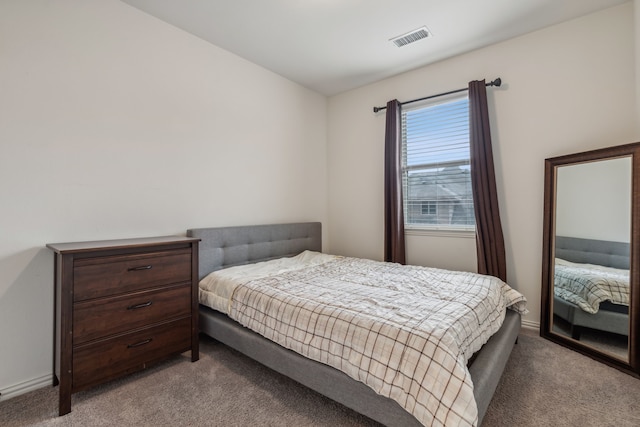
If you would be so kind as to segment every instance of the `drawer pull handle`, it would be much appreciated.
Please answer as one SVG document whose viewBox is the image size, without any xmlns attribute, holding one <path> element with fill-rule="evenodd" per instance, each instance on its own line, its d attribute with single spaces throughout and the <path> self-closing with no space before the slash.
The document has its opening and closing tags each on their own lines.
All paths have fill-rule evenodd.
<svg viewBox="0 0 640 427">
<path fill-rule="evenodd" d="M 148 270 L 152 268 L 152 265 L 145 265 L 147 266 L 134 267 L 128 268 L 128 271 L 137 271 Z"/>
<path fill-rule="evenodd" d="M 127 348 L 133 348 L 138 347 L 149 343 L 153 340 L 151 338 L 149 339 L 147 339 L 134 344 L 131 344 L 127 345 Z"/>
<path fill-rule="evenodd" d="M 127 310 L 133 310 L 142 308 L 147 307 L 152 305 L 152 301 L 148 301 L 148 302 L 132 305 L 127 307 Z"/>
</svg>

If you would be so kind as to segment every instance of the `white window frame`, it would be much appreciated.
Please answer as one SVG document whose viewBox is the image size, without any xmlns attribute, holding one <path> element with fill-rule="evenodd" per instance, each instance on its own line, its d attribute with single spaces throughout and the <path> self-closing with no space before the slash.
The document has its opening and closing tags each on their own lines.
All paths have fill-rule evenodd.
<svg viewBox="0 0 640 427">
<path fill-rule="evenodd" d="M 418 165 L 407 167 L 406 138 L 406 131 L 404 117 L 405 112 L 408 112 L 421 109 L 458 101 L 462 99 L 468 99 L 468 95 L 465 93 L 440 98 L 436 101 L 433 100 L 420 102 L 410 106 L 403 106 L 402 135 L 402 164 L 404 217 L 405 229 L 407 234 L 416 235 L 435 235 L 441 237 L 445 236 L 450 237 L 460 237 L 464 238 L 475 237 L 475 224 L 471 225 L 443 224 L 420 224 L 407 222 L 408 206 L 411 203 L 406 196 L 407 190 L 407 180 L 409 171 L 414 170 L 417 168 L 432 165 L 429 163 L 425 163 Z"/>
</svg>

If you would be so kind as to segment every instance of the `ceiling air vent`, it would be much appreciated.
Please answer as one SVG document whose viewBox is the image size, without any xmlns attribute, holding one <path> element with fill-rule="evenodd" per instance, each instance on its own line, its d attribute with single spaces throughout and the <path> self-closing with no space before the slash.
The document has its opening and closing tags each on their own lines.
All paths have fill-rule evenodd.
<svg viewBox="0 0 640 427">
<path fill-rule="evenodd" d="M 421 27 L 421 28 L 414 30 L 410 32 L 394 38 L 390 39 L 397 47 L 402 47 L 409 44 L 428 37 L 432 35 L 426 27 Z"/>
</svg>

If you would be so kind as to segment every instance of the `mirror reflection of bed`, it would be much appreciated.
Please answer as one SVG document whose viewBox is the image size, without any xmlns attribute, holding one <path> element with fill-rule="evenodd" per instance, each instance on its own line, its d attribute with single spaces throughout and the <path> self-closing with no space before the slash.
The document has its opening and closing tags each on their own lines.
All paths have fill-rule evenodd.
<svg viewBox="0 0 640 427">
<path fill-rule="evenodd" d="M 629 243 L 576 238 L 557 236 L 555 245 L 556 251 L 554 274 L 553 331 L 565 335 L 623 360 L 628 360 L 629 310 Z"/>
<path fill-rule="evenodd" d="M 567 165 L 556 168 L 556 206 L 553 278 L 553 331 L 625 361 L 629 361 L 629 284 L 631 217 L 631 158 L 627 156 Z"/>
<path fill-rule="evenodd" d="M 640 294 L 640 246 L 640 141 L 554 157 L 545 159 L 545 167 L 541 312 L 541 336 L 636 377 L 640 374 Z M 578 289 L 578 283 L 585 277 L 604 284 L 605 290 L 595 290 L 595 297 L 586 293 L 586 302 L 575 299 L 570 295 Z"/>
</svg>

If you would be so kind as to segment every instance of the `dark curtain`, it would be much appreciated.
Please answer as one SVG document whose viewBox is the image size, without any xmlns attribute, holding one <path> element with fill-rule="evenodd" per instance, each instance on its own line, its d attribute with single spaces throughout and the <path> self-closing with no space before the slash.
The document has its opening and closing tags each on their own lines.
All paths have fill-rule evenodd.
<svg viewBox="0 0 640 427">
<path fill-rule="evenodd" d="M 405 264 L 405 248 L 403 202 L 402 197 L 401 142 L 401 107 L 397 99 L 387 102 L 386 115 L 385 148 L 385 195 L 384 206 L 385 212 L 384 261 Z"/>
<path fill-rule="evenodd" d="M 495 276 L 506 282 L 506 261 L 504 241 L 500 218 L 496 186 L 489 121 L 485 80 L 469 82 L 470 128 L 470 153 L 472 186 L 476 224 L 477 267 L 479 273 Z"/>
</svg>

